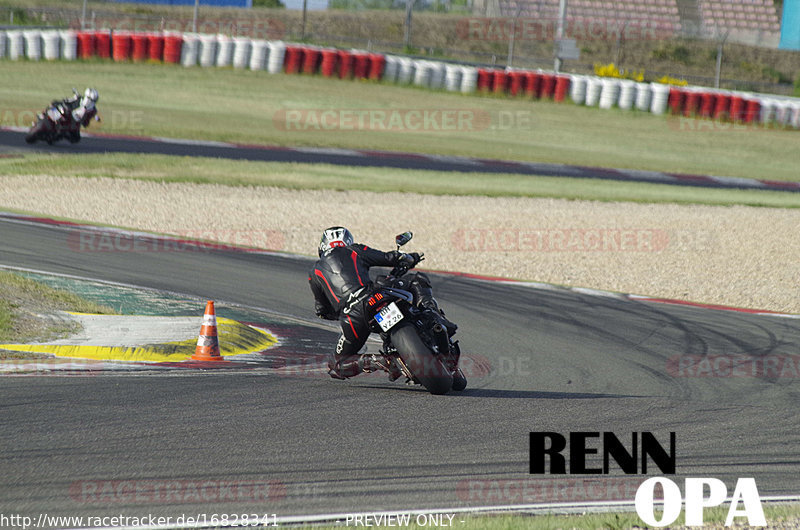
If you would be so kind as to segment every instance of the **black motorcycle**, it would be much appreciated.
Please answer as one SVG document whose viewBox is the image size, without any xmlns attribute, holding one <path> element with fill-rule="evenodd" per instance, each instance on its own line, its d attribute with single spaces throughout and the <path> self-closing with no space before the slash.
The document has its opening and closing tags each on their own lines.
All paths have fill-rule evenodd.
<svg viewBox="0 0 800 530">
<path fill-rule="evenodd" d="M 383 347 L 380 353 L 386 361 L 391 376 L 395 378 L 406 376 L 408 384 L 420 384 L 433 394 L 445 394 L 451 390 L 460 391 L 467 387 L 466 378 L 458 366 L 460 351 L 458 341 L 454 341 L 431 310 L 418 307 L 412 293 L 407 289 L 411 281 L 402 277 L 411 269 L 406 263 L 391 269 L 390 274 L 376 278 L 376 284 L 379 288 L 367 301 L 371 330 L 381 335 Z M 395 237 L 398 250 L 412 239 L 412 232 L 406 232 Z"/>
<path fill-rule="evenodd" d="M 33 123 L 31 128 L 25 137 L 25 141 L 30 144 L 40 141 L 46 141 L 49 145 L 64 138 L 71 143 L 77 143 L 81 140 L 80 130 L 81 126 L 86 127 L 92 117 L 96 119 L 96 108 L 86 113 L 81 121 L 76 121 L 73 116 L 73 112 L 77 107 L 81 96 L 73 90 L 75 98 L 62 101 L 53 101 L 49 107 L 37 115 L 37 121 Z"/>
</svg>

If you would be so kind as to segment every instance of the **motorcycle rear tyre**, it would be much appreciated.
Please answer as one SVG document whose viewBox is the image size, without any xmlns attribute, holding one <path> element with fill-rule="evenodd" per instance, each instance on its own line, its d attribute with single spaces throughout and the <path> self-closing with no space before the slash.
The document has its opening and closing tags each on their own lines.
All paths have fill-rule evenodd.
<svg viewBox="0 0 800 530">
<path fill-rule="evenodd" d="M 414 325 L 401 323 L 392 333 L 392 341 L 400 357 L 414 376 L 431 394 L 438 395 L 446 394 L 453 388 L 453 378 L 443 364 L 423 342 L 418 335 Z"/>
<path fill-rule="evenodd" d="M 453 381 L 452 390 L 457 391 L 462 391 L 466 388 L 467 384 L 467 380 L 460 368 L 457 368 L 453 374 Z"/>
</svg>

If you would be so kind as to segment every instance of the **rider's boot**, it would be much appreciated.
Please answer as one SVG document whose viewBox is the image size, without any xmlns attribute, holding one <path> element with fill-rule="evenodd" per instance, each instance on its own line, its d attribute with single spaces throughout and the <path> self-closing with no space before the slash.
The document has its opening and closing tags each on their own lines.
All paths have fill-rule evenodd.
<svg viewBox="0 0 800 530">
<path fill-rule="evenodd" d="M 332 378 L 343 380 L 361 373 L 364 371 L 361 366 L 360 359 L 357 355 L 354 355 L 343 357 L 337 355 L 335 359 L 328 362 L 329 374 Z"/>
<path fill-rule="evenodd" d="M 362 372 L 369 373 L 377 371 L 385 371 L 389 372 L 389 366 L 384 357 L 373 354 L 364 354 L 359 358 L 358 363 Z"/>
<path fill-rule="evenodd" d="M 350 356 L 344 359 L 328 363 L 329 375 L 333 378 L 342 380 L 363 373 L 369 373 L 377 371 L 385 371 L 390 372 L 388 365 L 382 356 L 371 354 L 365 354 L 360 356 Z"/>
</svg>

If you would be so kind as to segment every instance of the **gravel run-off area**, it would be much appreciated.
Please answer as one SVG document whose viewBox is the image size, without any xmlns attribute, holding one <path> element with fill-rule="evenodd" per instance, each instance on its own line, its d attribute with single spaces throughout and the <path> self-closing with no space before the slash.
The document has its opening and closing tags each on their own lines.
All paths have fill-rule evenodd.
<svg viewBox="0 0 800 530">
<path fill-rule="evenodd" d="M 349 226 L 358 242 L 387 250 L 393 248 L 394 234 L 410 229 L 416 235 L 406 250 L 425 252 L 423 268 L 464 272 L 750 308 L 800 313 L 800 236 L 800 211 L 792 209 L 600 202 L 526 198 L 498 198 L 339 191 L 302 191 L 262 187 L 233 187 L 102 178 L 84 179 L 34 175 L 0 177 L 0 209 L 9 209 L 175 235 L 315 255 L 321 231 L 329 225 Z M 131 249 L 95 247 L 91 241 L 72 245 L 74 251 L 88 252 Z"/>
</svg>

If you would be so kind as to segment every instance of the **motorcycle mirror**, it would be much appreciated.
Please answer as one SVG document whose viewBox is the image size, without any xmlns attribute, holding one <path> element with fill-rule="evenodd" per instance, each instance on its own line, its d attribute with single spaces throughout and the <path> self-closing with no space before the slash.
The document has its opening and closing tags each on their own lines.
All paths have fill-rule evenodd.
<svg viewBox="0 0 800 530">
<path fill-rule="evenodd" d="M 395 240 L 398 247 L 402 246 L 408 243 L 412 239 L 413 235 L 412 231 L 407 231 L 396 236 Z"/>
</svg>

